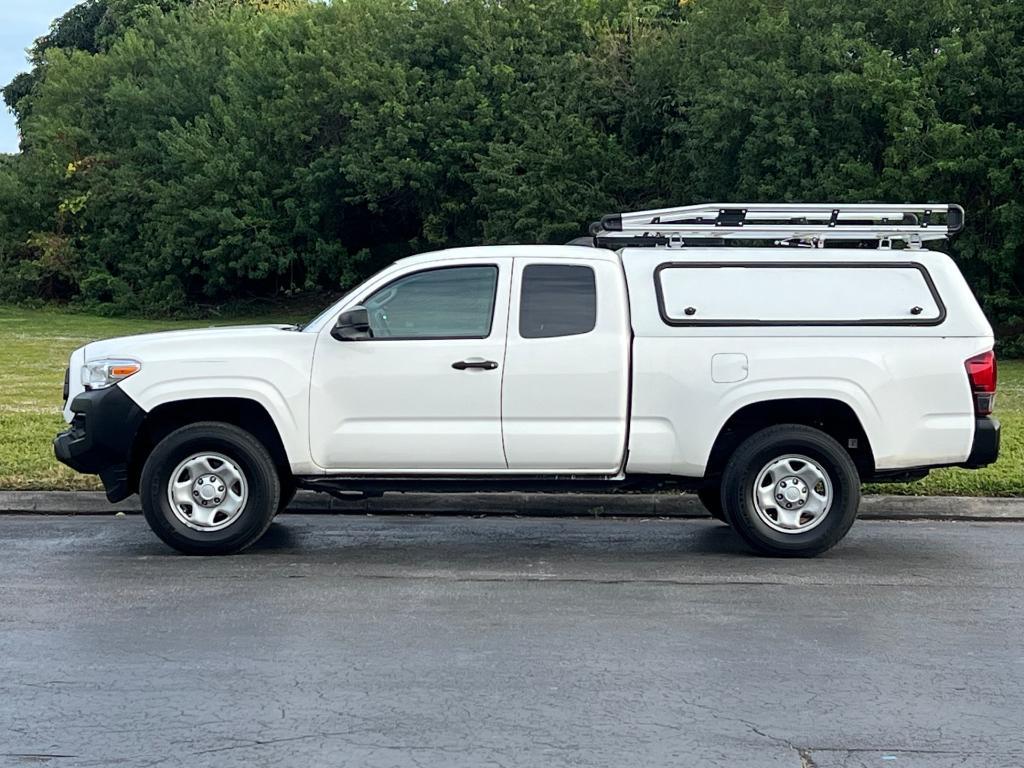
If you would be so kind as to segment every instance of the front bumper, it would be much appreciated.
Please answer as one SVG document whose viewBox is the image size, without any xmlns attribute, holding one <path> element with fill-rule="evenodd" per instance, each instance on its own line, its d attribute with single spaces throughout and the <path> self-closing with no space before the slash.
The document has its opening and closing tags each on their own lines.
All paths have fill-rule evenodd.
<svg viewBox="0 0 1024 768">
<path fill-rule="evenodd" d="M 966 462 L 960 465 L 965 468 L 974 469 L 985 467 L 996 462 L 999 453 L 1000 443 L 1000 424 L 998 420 L 992 417 L 977 417 L 975 423 L 974 438 L 971 452 Z"/>
<path fill-rule="evenodd" d="M 132 447 L 145 415 L 144 411 L 117 385 L 105 389 L 87 391 L 75 397 L 69 408 L 74 415 L 70 428 L 56 436 L 53 442 L 55 455 L 58 460 L 79 472 L 99 475 L 105 487 L 107 498 L 112 502 L 124 499 L 132 492 L 129 485 L 128 468 Z"/>
</svg>

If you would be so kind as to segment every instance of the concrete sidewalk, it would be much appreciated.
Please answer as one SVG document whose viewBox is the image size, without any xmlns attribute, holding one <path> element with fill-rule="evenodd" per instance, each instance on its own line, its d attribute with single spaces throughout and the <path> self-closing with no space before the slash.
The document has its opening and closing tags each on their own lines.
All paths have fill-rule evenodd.
<svg viewBox="0 0 1024 768">
<path fill-rule="evenodd" d="M 328 495 L 304 491 L 298 493 L 288 511 L 294 513 L 369 514 L 380 515 L 428 514 L 441 515 L 484 515 L 699 518 L 708 516 L 696 496 L 688 494 L 638 494 L 470 493 L 387 493 L 380 497 L 337 500 Z M 933 496 L 864 496 L 859 518 L 882 520 L 1024 520 L 1024 498 L 947 497 Z M 131 514 L 141 511 L 137 495 L 117 504 L 109 504 L 102 492 L 24 491 L 0 491 L 0 513 L 19 514 L 102 515 L 120 512 Z"/>
</svg>

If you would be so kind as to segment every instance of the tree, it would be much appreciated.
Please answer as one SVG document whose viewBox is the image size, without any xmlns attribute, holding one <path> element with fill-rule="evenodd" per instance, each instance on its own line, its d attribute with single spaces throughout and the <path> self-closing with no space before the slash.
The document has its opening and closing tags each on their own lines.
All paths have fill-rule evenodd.
<svg viewBox="0 0 1024 768">
<path fill-rule="evenodd" d="M 950 247 L 1000 331 L 1003 352 L 1024 352 L 1024 261 L 1024 137 L 1024 5 L 1006 0 L 982 0 L 968 5 L 938 0 L 698 0 L 333 0 L 87 0 L 61 18 L 31 52 L 34 69 L 4 90 L 21 123 L 24 152 L 0 168 L 0 209 L 18 212 L 0 217 L 0 297 L 65 300 L 110 311 L 180 312 L 243 297 L 339 288 L 392 259 L 417 250 L 482 242 L 562 242 L 583 233 L 588 222 L 609 211 L 712 200 L 952 201 L 968 206 L 968 231 Z"/>
</svg>

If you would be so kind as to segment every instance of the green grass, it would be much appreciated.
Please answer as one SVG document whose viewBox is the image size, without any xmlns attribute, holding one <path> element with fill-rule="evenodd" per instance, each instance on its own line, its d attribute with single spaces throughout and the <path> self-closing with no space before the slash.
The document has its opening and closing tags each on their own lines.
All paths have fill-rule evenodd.
<svg viewBox="0 0 1024 768">
<path fill-rule="evenodd" d="M 70 351 L 94 339 L 160 330 L 209 326 L 211 321 L 158 321 L 142 319 L 107 318 L 52 310 L 29 310 L 0 307 L 0 489 L 99 489 L 96 477 L 80 475 L 58 463 L 53 457 L 51 439 L 64 425 L 60 414 L 62 378 Z M 918 483 L 869 486 L 869 492 L 913 494 L 984 495 L 1024 495 L 1024 361 L 1001 361 L 1000 380 L 996 414 L 1003 425 L 1002 448 L 999 463 L 980 471 L 950 469 L 934 471 L 928 478 Z M 289 311 L 272 317 L 219 320 L 215 322 L 288 322 Z"/>
</svg>

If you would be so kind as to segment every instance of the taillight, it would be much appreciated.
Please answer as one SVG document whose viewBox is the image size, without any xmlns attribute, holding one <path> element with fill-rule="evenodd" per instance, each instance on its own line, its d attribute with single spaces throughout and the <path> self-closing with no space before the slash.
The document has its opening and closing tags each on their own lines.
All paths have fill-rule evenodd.
<svg viewBox="0 0 1024 768">
<path fill-rule="evenodd" d="M 997 366 L 994 351 L 989 351 L 970 358 L 964 362 L 974 398 L 976 415 L 987 415 L 993 412 L 997 382 Z"/>
</svg>

